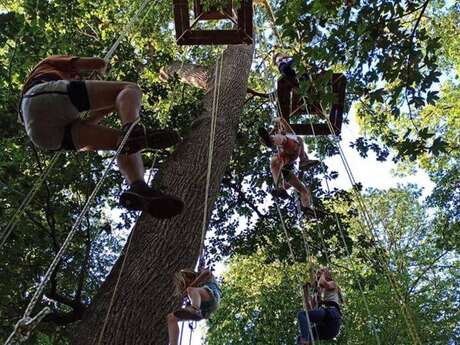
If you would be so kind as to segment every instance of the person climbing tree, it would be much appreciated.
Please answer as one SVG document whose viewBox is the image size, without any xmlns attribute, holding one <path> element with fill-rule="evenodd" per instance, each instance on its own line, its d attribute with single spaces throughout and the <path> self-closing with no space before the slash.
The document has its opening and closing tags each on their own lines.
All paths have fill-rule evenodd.
<svg viewBox="0 0 460 345">
<path fill-rule="evenodd" d="M 294 60 L 293 58 L 283 54 L 279 53 L 275 54 L 275 55 L 273 60 L 278 67 L 278 69 L 283 77 L 286 77 L 292 85 L 294 87 L 298 87 L 299 85 L 296 74 L 295 70 L 293 68 Z"/>
<path fill-rule="evenodd" d="M 329 268 L 321 268 L 316 272 L 315 279 L 312 287 L 310 283 L 304 284 L 304 300 L 307 311 L 300 311 L 298 314 L 298 322 L 301 334 L 297 339 L 297 345 L 310 345 L 313 337 L 314 340 L 330 340 L 336 337 L 339 333 L 342 321 L 341 306 L 343 303 L 343 299 L 340 288 L 333 279 Z M 315 292 L 314 296 L 309 295 L 312 288 Z M 306 313 L 308 312 L 308 318 Z"/>
<path fill-rule="evenodd" d="M 177 310 L 173 313 L 168 314 L 167 319 L 169 339 L 169 345 L 178 345 L 179 329 L 178 322 L 181 320 L 191 320 L 198 321 L 204 319 L 208 319 L 212 313 L 216 311 L 220 303 L 221 295 L 221 290 L 215 278 L 211 272 L 206 269 L 199 272 L 195 272 L 191 270 L 184 269 L 175 274 L 175 282 L 177 294 L 182 297 L 188 297 L 190 304 L 183 308 Z"/>
<path fill-rule="evenodd" d="M 139 121 L 142 93 L 138 85 L 130 82 L 81 80 L 83 72 L 90 72 L 104 74 L 108 65 L 103 59 L 90 57 L 62 56 L 51 56 L 38 63 L 30 74 L 24 85 L 22 92 L 21 107 L 25 129 L 32 142 L 39 148 L 52 151 L 65 150 L 93 151 L 98 150 L 116 150 L 127 132 L 134 123 Z M 143 210 L 158 218 L 170 218 L 182 212 L 183 202 L 177 197 L 165 194 L 148 186 L 144 179 L 144 168 L 140 151 L 146 148 L 160 149 L 172 146 L 180 141 L 179 135 L 173 130 L 146 130 L 142 124 L 136 123 L 133 128 L 118 158 L 119 169 L 131 187 L 120 196 L 120 204 L 130 210 Z M 122 124 L 121 130 L 99 125 L 102 118 L 115 111 L 119 114 Z M 87 118 L 83 119 L 79 113 L 89 111 Z"/>
<path fill-rule="evenodd" d="M 303 139 L 299 136 L 298 137 L 284 118 L 276 118 L 274 127 L 270 134 L 265 128 L 259 128 L 259 134 L 265 144 L 271 148 L 276 145 L 278 152 L 271 157 L 271 170 L 274 182 L 275 188 L 273 192 L 275 196 L 284 198 L 289 196 L 286 191 L 291 185 L 299 192 L 302 208 L 307 215 L 314 216 L 318 210 L 313 210 L 312 200 L 310 191 L 293 172 L 295 162 L 299 157 L 299 170 L 307 170 L 316 166 L 320 163 L 318 160 L 310 160 L 305 152 Z"/>
</svg>

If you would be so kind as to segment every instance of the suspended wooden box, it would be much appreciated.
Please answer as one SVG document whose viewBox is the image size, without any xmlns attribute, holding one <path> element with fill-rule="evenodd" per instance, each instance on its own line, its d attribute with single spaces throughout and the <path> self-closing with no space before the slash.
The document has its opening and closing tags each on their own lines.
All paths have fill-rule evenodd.
<svg viewBox="0 0 460 345">
<path fill-rule="evenodd" d="M 194 19 L 191 21 L 189 9 L 189 0 L 173 0 L 176 35 L 176 41 L 178 45 L 197 45 L 242 44 L 240 43 L 252 44 L 253 40 L 253 11 L 252 0 L 242 0 L 239 8 L 234 9 L 234 4 L 232 0 L 228 0 L 228 4 L 221 10 L 212 9 L 209 11 L 204 11 L 202 0 L 193 0 L 193 5 Z M 202 30 L 197 28 L 197 24 L 201 21 L 207 20 L 228 20 L 234 25 L 234 29 L 224 30 Z"/>
<path fill-rule="evenodd" d="M 340 134 L 343 120 L 343 115 L 345 99 L 346 83 L 346 77 L 342 74 L 333 74 L 330 85 L 334 96 L 334 102 L 330 105 L 323 104 L 323 106 L 330 108 L 329 119 L 335 132 L 332 134 L 327 123 L 317 123 L 313 124 L 313 129 L 311 123 L 303 124 L 290 124 L 297 135 L 319 135 Z M 298 91 L 298 81 L 283 76 L 277 83 L 277 94 L 282 116 L 289 122 L 290 117 L 296 115 L 308 114 L 313 115 L 320 115 L 324 113 L 320 102 L 314 100 L 315 96 L 307 97 L 306 99 L 307 107 L 304 102 Z"/>
</svg>

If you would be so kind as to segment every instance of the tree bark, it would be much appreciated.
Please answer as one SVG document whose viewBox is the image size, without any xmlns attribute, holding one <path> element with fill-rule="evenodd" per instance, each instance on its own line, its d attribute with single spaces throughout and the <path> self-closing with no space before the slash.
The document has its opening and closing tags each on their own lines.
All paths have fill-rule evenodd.
<svg viewBox="0 0 460 345">
<path fill-rule="evenodd" d="M 213 87 L 206 82 L 207 91 L 203 99 L 203 110 L 199 117 L 201 120 L 192 129 L 189 135 L 166 161 L 155 178 L 155 185 L 165 191 L 180 197 L 186 202 L 183 214 L 168 220 L 157 220 L 144 213 L 132 233 L 132 241 L 118 288 L 114 297 L 114 301 L 101 342 L 97 341 L 102 328 L 120 271 L 121 264 L 125 253 L 120 257 L 78 326 L 72 344 L 77 345 L 128 345 L 167 344 L 166 314 L 179 307 L 180 299 L 174 295 L 173 274 L 183 268 L 193 268 L 199 255 L 204 206 Z M 217 124 L 207 217 L 208 221 L 219 190 L 219 186 L 235 145 L 238 125 L 247 89 L 247 81 L 252 60 L 253 46 L 238 45 L 225 49 L 224 56 Z M 194 82 L 184 74 L 180 77 L 188 82 Z"/>
</svg>

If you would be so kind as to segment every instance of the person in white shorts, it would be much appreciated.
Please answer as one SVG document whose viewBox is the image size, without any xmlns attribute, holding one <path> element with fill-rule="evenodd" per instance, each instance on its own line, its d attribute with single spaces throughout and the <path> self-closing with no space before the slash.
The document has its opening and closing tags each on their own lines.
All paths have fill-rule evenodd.
<svg viewBox="0 0 460 345">
<path fill-rule="evenodd" d="M 33 69 L 25 83 L 22 91 L 21 108 L 25 129 L 32 142 L 39 148 L 52 151 L 65 150 L 93 151 L 98 150 L 116 150 L 130 127 L 139 117 L 142 94 L 138 85 L 130 82 L 81 80 L 81 73 L 94 71 L 103 74 L 106 69 L 106 62 L 99 58 L 87 58 L 72 56 L 52 56 L 43 60 Z M 134 127 L 118 159 L 119 168 L 130 186 L 128 190 L 122 193 L 120 200 L 121 205 L 130 210 L 143 210 L 158 218 L 170 218 L 182 212 L 184 203 L 177 197 L 165 194 L 148 186 L 144 179 L 144 168 L 140 152 L 146 148 L 161 149 L 174 145 L 180 141 L 179 135 L 173 130 L 146 130 L 142 124 L 138 123 Z M 99 125 L 104 116 L 117 111 L 122 123 L 121 130 Z M 89 111 L 87 118 L 82 119 L 81 113 Z"/>
</svg>

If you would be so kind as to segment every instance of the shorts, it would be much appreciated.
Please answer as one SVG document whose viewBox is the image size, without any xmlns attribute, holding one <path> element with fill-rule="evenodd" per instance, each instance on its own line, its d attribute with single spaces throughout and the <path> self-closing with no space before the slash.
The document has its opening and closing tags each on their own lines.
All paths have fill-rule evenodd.
<svg viewBox="0 0 460 345">
<path fill-rule="evenodd" d="M 59 80 L 41 83 L 34 86 L 25 93 L 22 99 L 21 106 L 24 122 L 25 129 L 32 142 L 37 146 L 43 149 L 50 150 L 73 149 L 80 148 L 78 134 L 73 125 L 77 122 L 81 120 L 80 112 L 86 111 L 90 108 L 88 95 L 84 81 L 75 81 Z"/>
<path fill-rule="evenodd" d="M 209 318 L 212 313 L 217 309 L 220 303 L 221 296 L 221 292 L 217 284 L 215 283 L 206 283 L 208 284 L 202 286 L 202 288 L 206 289 L 209 293 L 211 297 L 211 300 L 202 302 L 200 307 L 202 314 L 205 319 Z"/>
</svg>

